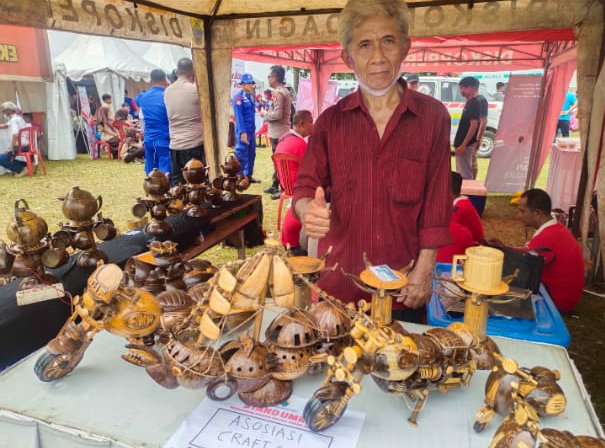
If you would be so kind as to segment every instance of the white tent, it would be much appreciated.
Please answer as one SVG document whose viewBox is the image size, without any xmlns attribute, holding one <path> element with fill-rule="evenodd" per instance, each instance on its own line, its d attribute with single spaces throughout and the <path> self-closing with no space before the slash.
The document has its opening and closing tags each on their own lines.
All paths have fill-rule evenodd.
<svg viewBox="0 0 605 448">
<path fill-rule="evenodd" d="M 63 64 L 67 72 L 67 76 L 76 81 L 91 75 L 95 81 L 99 95 L 107 93 L 112 96 L 114 109 L 119 108 L 124 98 L 124 91 L 128 86 L 131 96 L 135 91 L 127 81 L 136 82 L 149 81 L 150 71 L 158 67 L 149 63 L 127 46 L 121 39 L 95 36 L 81 35 L 63 52 L 53 59 L 53 65 Z"/>
<path fill-rule="evenodd" d="M 182 58 L 191 58 L 191 50 L 180 46 L 160 43 L 152 43 L 142 57 L 149 63 L 159 67 L 162 69 L 168 74 L 177 67 L 178 61 Z"/>
</svg>

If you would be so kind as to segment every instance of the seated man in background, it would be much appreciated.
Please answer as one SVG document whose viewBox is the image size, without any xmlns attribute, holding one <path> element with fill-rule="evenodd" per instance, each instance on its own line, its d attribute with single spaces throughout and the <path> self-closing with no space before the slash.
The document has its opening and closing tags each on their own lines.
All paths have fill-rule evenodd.
<svg viewBox="0 0 605 448">
<path fill-rule="evenodd" d="M 461 194 L 461 189 L 463 180 L 461 175 L 456 172 L 452 172 L 452 180 L 451 185 L 453 197 L 453 211 L 452 220 L 469 229 L 475 244 L 480 243 L 484 238 L 484 231 L 480 217 L 476 209 L 468 197 Z"/>
<path fill-rule="evenodd" d="M 452 194 L 454 207 L 448 229 L 452 238 L 452 243 L 439 248 L 436 261 L 444 263 L 452 263 L 454 255 L 464 255 L 467 248 L 476 245 L 482 240 L 484 235 L 481 221 L 479 215 L 470 201 L 466 196 L 461 195 L 462 176 L 456 172 L 451 172 L 451 192 Z"/>
<path fill-rule="evenodd" d="M 307 142 L 306 138 L 313 132 L 313 118 L 311 112 L 307 110 L 301 110 L 294 113 L 293 124 L 293 129 L 284 134 L 279 140 L 275 153 L 283 153 L 297 155 L 301 161 L 307 147 Z M 293 215 L 291 207 L 289 207 L 286 212 L 282 228 L 281 241 L 284 246 L 289 246 L 295 253 L 300 250 L 300 241 L 299 237 L 302 226 L 301 222 Z M 291 184 L 294 185 L 298 170 L 298 164 L 290 162 L 290 168 Z M 277 199 L 281 193 L 272 196 L 273 199 Z M 283 181 L 280 177 L 279 181 L 283 185 Z"/>
<path fill-rule="evenodd" d="M 582 250 L 578 242 L 565 226 L 551 216 L 551 200 L 548 194 L 540 189 L 530 189 L 523 193 L 518 208 L 520 220 L 525 226 L 537 229 L 526 247 L 514 248 L 520 252 L 534 251 L 540 255 L 544 255 L 544 265 L 541 279 L 558 309 L 565 314 L 572 311 L 581 299 L 584 286 L 584 266 Z M 552 252 L 540 252 L 539 248 L 550 248 Z"/>
<path fill-rule="evenodd" d="M 3 128 L 9 128 L 10 132 L 11 140 L 10 144 L 8 148 L 0 148 L 0 166 L 12 172 L 15 177 L 20 177 L 28 174 L 26 167 L 26 163 L 20 160 L 15 160 L 14 155 L 18 149 L 18 135 L 20 130 L 28 126 L 23 117 L 17 114 L 18 108 L 13 102 L 7 101 L 2 104 L 2 111 L 4 115 L 8 117 L 8 122 L 2 125 Z M 23 150 L 28 143 L 26 134 L 22 142 Z"/>
</svg>

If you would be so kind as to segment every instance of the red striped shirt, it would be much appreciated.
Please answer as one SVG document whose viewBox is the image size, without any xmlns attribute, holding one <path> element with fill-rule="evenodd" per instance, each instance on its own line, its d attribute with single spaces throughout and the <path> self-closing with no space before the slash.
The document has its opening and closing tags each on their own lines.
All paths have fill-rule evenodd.
<svg viewBox="0 0 605 448">
<path fill-rule="evenodd" d="M 442 103 L 428 96 L 405 88 L 399 105 L 391 116 L 381 140 L 358 90 L 322 113 L 317 120 L 298 174 L 294 190 L 294 201 L 306 197 L 313 198 L 317 186 L 322 186 L 330 196 L 332 214 L 330 231 L 319 243 L 319 254 L 323 254 L 331 244 L 334 248 L 328 262 L 330 266 L 338 261 L 339 267 L 347 272 L 358 275 L 364 268 L 362 255 L 365 251 L 373 264 L 386 264 L 398 270 L 417 257 L 421 248 L 436 248 L 449 243 L 451 239 L 448 228 L 452 210 L 450 191 L 450 117 Z M 323 277 L 319 283 L 320 287 L 344 302 L 356 301 L 366 296 L 341 274 L 340 270 Z M 405 308 L 394 303 L 393 309 Z"/>
</svg>

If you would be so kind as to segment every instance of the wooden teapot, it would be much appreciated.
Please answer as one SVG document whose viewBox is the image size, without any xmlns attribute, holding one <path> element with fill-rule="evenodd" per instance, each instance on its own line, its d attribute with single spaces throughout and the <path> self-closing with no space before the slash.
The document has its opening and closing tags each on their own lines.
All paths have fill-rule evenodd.
<svg viewBox="0 0 605 448">
<path fill-rule="evenodd" d="M 79 189 L 81 188 L 75 184 L 66 195 L 59 198 L 59 200 L 63 201 L 62 208 L 62 212 L 66 218 L 74 222 L 83 222 L 90 221 L 95 214 L 102 208 L 102 196 L 97 196 L 96 200 L 91 193 L 85 190 Z"/>
<path fill-rule="evenodd" d="M 40 245 L 40 241 L 48 234 L 48 227 L 46 221 L 30 210 L 27 203 L 24 199 L 20 199 L 15 202 L 14 213 L 14 217 L 8 224 L 6 228 L 6 233 L 9 239 L 18 245 L 20 250 L 27 251 Z M 22 206 L 18 205 L 22 202 Z"/>
</svg>

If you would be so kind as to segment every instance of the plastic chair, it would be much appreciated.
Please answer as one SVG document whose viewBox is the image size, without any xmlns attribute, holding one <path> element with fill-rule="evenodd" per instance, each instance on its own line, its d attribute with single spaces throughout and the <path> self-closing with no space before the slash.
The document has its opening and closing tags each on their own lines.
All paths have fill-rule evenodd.
<svg viewBox="0 0 605 448">
<path fill-rule="evenodd" d="M 257 132 L 256 130 L 255 136 L 257 139 L 257 146 L 261 146 L 263 135 L 265 139 L 265 144 L 266 148 L 271 146 L 269 137 L 268 136 L 268 124 L 265 122 Z"/>
<path fill-rule="evenodd" d="M 92 121 L 90 122 L 93 134 L 95 137 L 95 141 L 94 141 L 91 153 L 91 159 L 96 159 L 100 157 L 101 153 L 100 148 L 104 148 L 108 155 L 108 158 L 111 159 L 112 158 L 110 145 L 106 142 L 97 137 L 99 134 L 97 129 L 97 125 Z"/>
<path fill-rule="evenodd" d="M 21 129 L 18 134 L 17 149 L 15 156 L 16 157 L 20 156 L 26 158 L 26 164 L 29 176 L 32 177 L 34 173 L 34 166 L 32 159 L 36 158 L 38 163 L 41 165 L 44 175 L 48 174 L 47 173 L 41 152 L 40 153 L 39 145 L 42 132 L 39 125 L 32 124 L 32 125 Z"/>
<path fill-rule="evenodd" d="M 275 165 L 280 184 L 283 190 L 279 198 L 277 220 L 277 230 L 281 230 L 281 218 L 283 203 L 285 199 L 292 197 L 294 181 L 292 174 L 293 163 L 297 168 L 300 163 L 301 159 L 297 156 L 293 154 L 281 153 L 274 153 L 271 157 Z"/>
<path fill-rule="evenodd" d="M 115 129 L 117 130 L 119 139 L 118 150 L 116 159 L 120 160 L 120 155 L 121 149 L 125 141 L 126 137 L 126 131 L 132 127 L 127 123 L 123 121 L 114 121 L 112 124 Z"/>
</svg>

